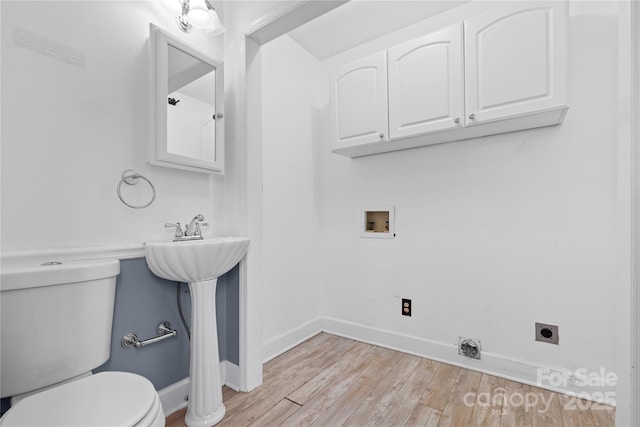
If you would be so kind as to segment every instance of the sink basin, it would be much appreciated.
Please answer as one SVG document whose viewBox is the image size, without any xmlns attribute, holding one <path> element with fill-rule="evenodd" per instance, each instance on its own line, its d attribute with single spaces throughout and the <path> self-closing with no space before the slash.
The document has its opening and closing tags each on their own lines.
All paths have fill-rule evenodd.
<svg viewBox="0 0 640 427">
<path fill-rule="evenodd" d="M 242 237 L 216 237 L 202 240 L 171 242 L 173 241 L 153 241 L 145 243 L 145 254 L 149 268 L 156 275 L 165 279 L 188 283 L 205 281 L 215 279 L 227 272 L 237 264 L 247 251 L 250 239 Z"/>
<path fill-rule="evenodd" d="M 188 282 L 191 301 L 190 377 L 188 406 L 184 422 L 189 427 L 210 427 L 222 420 L 226 411 L 222 398 L 222 386 L 221 381 L 215 306 L 217 279 L 236 265 L 246 253 L 249 245 L 249 239 L 241 237 L 217 237 L 208 239 L 172 242 L 168 241 L 151 241 L 145 243 L 145 256 L 150 270 L 159 277 L 173 281 Z"/>
</svg>

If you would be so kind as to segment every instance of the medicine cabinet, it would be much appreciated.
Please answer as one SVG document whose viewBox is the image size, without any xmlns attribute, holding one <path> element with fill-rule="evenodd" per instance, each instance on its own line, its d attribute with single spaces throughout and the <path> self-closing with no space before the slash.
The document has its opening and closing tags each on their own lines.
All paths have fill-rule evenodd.
<svg viewBox="0 0 640 427">
<path fill-rule="evenodd" d="M 223 91 L 224 77 L 223 62 L 205 54 L 151 23 L 150 28 L 150 112 L 149 139 L 150 163 L 156 165 L 209 173 L 224 173 L 224 95 Z"/>
</svg>

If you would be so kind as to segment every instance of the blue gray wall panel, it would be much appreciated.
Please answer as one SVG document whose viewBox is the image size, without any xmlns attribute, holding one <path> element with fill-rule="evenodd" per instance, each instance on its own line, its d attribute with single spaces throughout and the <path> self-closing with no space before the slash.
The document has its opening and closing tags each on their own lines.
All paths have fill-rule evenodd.
<svg viewBox="0 0 640 427">
<path fill-rule="evenodd" d="M 94 371 L 123 371 L 137 373 L 149 379 L 158 390 L 181 380 L 189 375 L 189 358 L 190 352 L 187 334 L 180 319 L 176 296 L 177 283 L 159 278 L 149 271 L 144 258 L 121 261 L 121 272 L 117 279 L 115 309 L 112 333 L 111 355 L 108 361 Z M 239 294 L 238 269 L 237 265 L 232 271 L 219 278 L 216 295 L 216 302 L 220 360 L 227 360 L 238 365 L 238 333 Z M 126 349 L 120 346 L 121 337 L 130 332 L 135 332 L 140 340 L 156 336 L 157 325 L 163 321 L 169 321 L 174 329 L 178 329 L 178 336 L 137 349 Z M 180 287 L 180 296 L 184 314 L 190 327 L 190 297 L 187 284 L 182 283 Z"/>
</svg>

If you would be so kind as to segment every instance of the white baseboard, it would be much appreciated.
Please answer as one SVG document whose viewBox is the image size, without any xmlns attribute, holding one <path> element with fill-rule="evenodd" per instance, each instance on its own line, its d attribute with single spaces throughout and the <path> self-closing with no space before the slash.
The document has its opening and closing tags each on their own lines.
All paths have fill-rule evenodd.
<svg viewBox="0 0 640 427">
<path fill-rule="evenodd" d="M 175 412 L 187 406 L 188 402 L 184 399 L 189 393 L 189 384 L 190 386 L 189 378 L 187 377 L 163 389 L 158 391 L 165 416 L 166 417 Z"/>
<path fill-rule="evenodd" d="M 525 360 L 520 360 L 504 355 L 483 351 L 481 360 L 471 359 L 457 354 L 457 344 L 440 342 L 333 318 L 319 317 L 265 342 L 263 352 L 265 362 L 283 353 L 314 335 L 322 331 L 360 341 L 449 364 L 565 394 L 574 395 L 597 402 L 615 406 L 615 386 L 579 386 L 575 384 L 575 378 L 558 387 L 538 380 L 539 369 L 544 369 L 551 373 L 568 377 L 574 372 L 569 369 L 553 366 L 546 366 Z M 600 368 L 593 367 L 589 372 L 597 373 Z"/>
<path fill-rule="evenodd" d="M 268 340 L 263 343 L 263 362 L 266 362 L 289 350 L 299 344 L 322 331 L 321 326 L 322 318 L 318 317 L 309 321 L 278 336 Z"/>
<path fill-rule="evenodd" d="M 223 384 L 232 389 L 236 391 L 240 390 L 239 383 L 240 385 L 240 370 L 239 366 L 228 361 L 225 360 L 221 362 L 221 379 Z"/>
<path fill-rule="evenodd" d="M 189 376 L 163 389 L 158 392 L 162 405 L 165 416 L 166 417 L 175 412 L 186 407 L 188 402 L 185 398 L 189 393 L 189 387 L 190 385 Z M 232 363 L 226 360 L 220 362 L 221 383 L 239 392 L 240 374 L 239 366 Z"/>
</svg>

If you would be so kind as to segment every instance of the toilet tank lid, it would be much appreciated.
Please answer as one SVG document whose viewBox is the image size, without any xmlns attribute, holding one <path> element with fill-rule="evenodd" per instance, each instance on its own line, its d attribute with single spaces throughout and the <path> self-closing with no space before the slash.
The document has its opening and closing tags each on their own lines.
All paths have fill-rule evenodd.
<svg viewBox="0 0 640 427">
<path fill-rule="evenodd" d="M 0 271 L 0 291 L 5 291 L 30 288 L 88 281 L 118 276 L 120 269 L 120 264 L 118 259 L 94 259 L 90 260 L 62 261 L 62 262 L 53 261 L 40 264 L 32 262 L 10 261 L 3 260 Z"/>
</svg>

